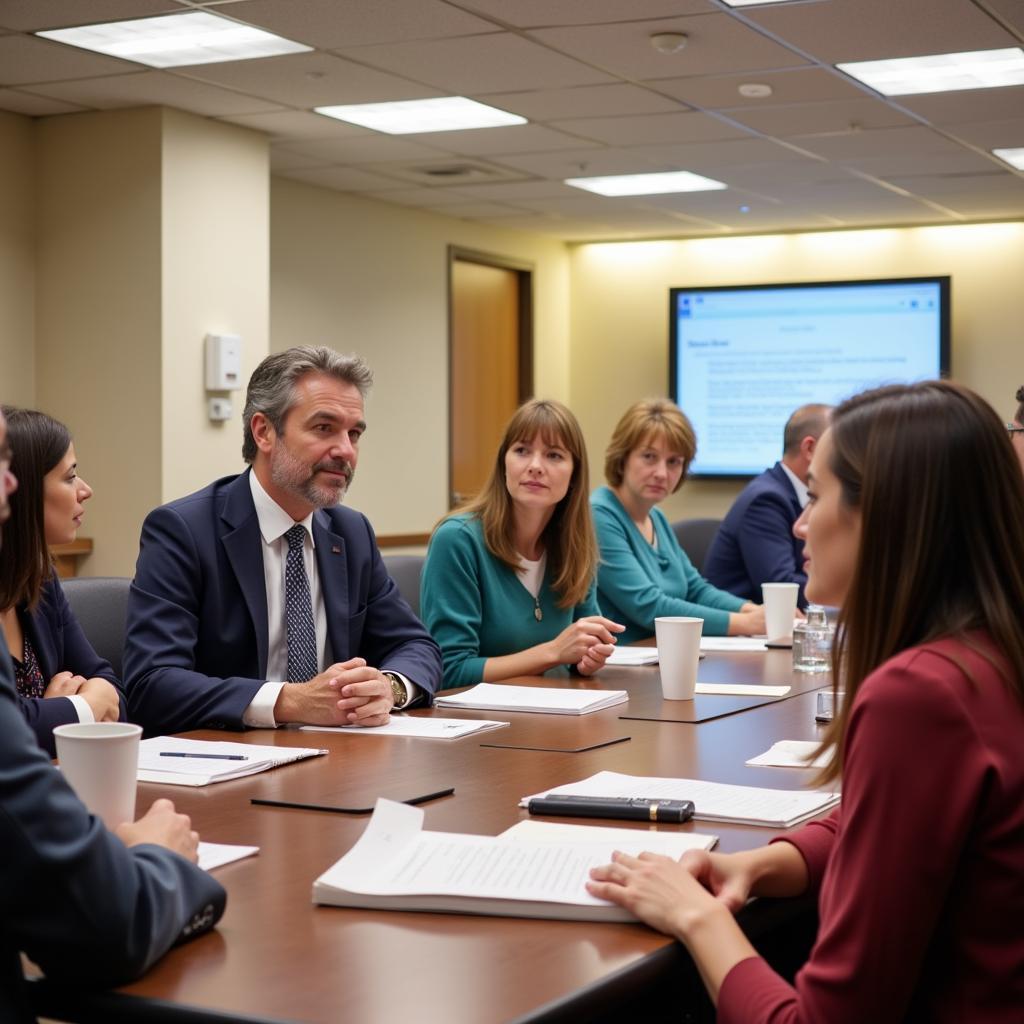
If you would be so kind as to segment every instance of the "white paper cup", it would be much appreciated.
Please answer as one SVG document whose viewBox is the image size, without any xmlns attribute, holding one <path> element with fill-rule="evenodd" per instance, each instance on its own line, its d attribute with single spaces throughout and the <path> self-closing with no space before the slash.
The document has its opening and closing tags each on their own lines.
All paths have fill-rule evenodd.
<svg viewBox="0 0 1024 1024">
<path fill-rule="evenodd" d="M 766 634 L 769 641 L 791 640 L 799 590 L 798 583 L 763 583 L 762 589 L 766 623 Z"/>
<path fill-rule="evenodd" d="M 77 723 L 58 726 L 54 730 L 58 758 L 63 775 L 90 812 L 100 818 L 109 829 L 134 820 L 141 725 L 119 723 Z"/>
<path fill-rule="evenodd" d="M 667 700 L 692 700 L 694 696 L 700 649 L 700 641 L 704 619 L 692 617 L 659 617 L 654 619 L 663 697 Z"/>
</svg>

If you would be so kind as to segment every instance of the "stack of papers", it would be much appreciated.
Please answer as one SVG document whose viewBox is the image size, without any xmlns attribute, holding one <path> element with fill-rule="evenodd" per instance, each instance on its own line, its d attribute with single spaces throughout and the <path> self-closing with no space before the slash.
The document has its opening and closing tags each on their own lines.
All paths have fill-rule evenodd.
<svg viewBox="0 0 1024 1024">
<path fill-rule="evenodd" d="M 139 748 L 138 781 L 199 787 L 257 773 L 284 764 L 310 757 L 327 754 L 325 749 L 259 745 L 221 741 L 202 741 L 171 737 L 155 737 L 141 742 Z"/>
<path fill-rule="evenodd" d="M 198 866 L 207 872 L 232 862 L 252 856 L 258 853 L 259 847 L 228 844 L 220 844 L 205 842 L 200 842 L 198 846 Z"/>
<path fill-rule="evenodd" d="M 423 831 L 423 809 L 378 799 L 374 814 L 356 845 L 313 883 L 314 903 L 406 911 L 431 911 L 592 921 L 633 921 L 630 912 L 590 895 L 584 887 L 592 868 L 610 863 L 613 850 L 625 847 L 638 853 L 651 848 L 656 834 L 662 851 L 677 857 L 694 843 L 692 834 L 630 833 L 641 838 L 628 848 L 618 837 L 572 841 L 547 830 L 543 840 L 536 829 L 523 830 L 516 836 L 484 836 Z M 566 826 L 563 832 L 630 832 L 625 830 Z M 701 837 L 702 845 L 714 837 Z"/>
<path fill-rule="evenodd" d="M 606 665 L 613 666 L 643 666 L 657 664 L 659 655 L 657 649 L 652 647 L 624 646 L 620 647 L 616 646 L 606 661 Z"/>
<path fill-rule="evenodd" d="M 695 693 L 705 695 L 715 695 L 781 697 L 789 693 L 791 687 L 787 685 L 776 686 L 759 684 L 703 683 L 698 682 L 695 686 Z"/>
<path fill-rule="evenodd" d="M 482 683 L 462 693 L 442 696 L 435 699 L 435 706 L 446 708 L 469 708 L 499 711 L 512 711 L 580 715 L 595 712 L 628 701 L 627 691 L 577 690 Z"/>
<path fill-rule="evenodd" d="M 765 826 L 781 829 L 788 828 L 838 804 L 841 795 L 837 792 L 777 790 L 682 779 L 639 777 L 605 771 L 584 780 L 523 798 L 519 805 L 525 807 L 530 799 L 549 795 L 567 794 L 585 796 L 690 800 L 695 804 L 694 818 L 725 823 Z"/>
<path fill-rule="evenodd" d="M 409 737 L 450 740 L 477 733 L 510 726 L 510 722 L 500 721 L 444 718 L 409 717 L 392 715 L 389 723 L 384 726 L 369 728 L 358 726 L 329 727 L 325 726 L 302 726 L 300 731 L 340 732 L 373 736 Z"/>
<path fill-rule="evenodd" d="M 812 756 L 820 745 L 818 741 L 806 741 L 784 740 L 777 742 L 766 752 L 744 762 L 749 766 L 760 766 L 812 768 L 824 768 L 830 763 L 834 750 L 831 748 L 812 760 Z"/>
<path fill-rule="evenodd" d="M 707 652 L 768 651 L 766 638 L 736 636 L 736 637 L 702 637 L 700 641 L 700 651 Z"/>
<path fill-rule="evenodd" d="M 535 819 L 524 819 L 500 834 L 499 838 L 514 841 L 527 841 L 537 843 L 593 843 L 611 844 L 614 849 L 634 855 L 644 852 L 653 852 L 678 859 L 685 850 L 696 849 L 710 850 L 718 843 L 718 837 L 714 835 L 686 832 L 652 831 L 601 826 L 583 826 L 539 821 Z"/>
</svg>

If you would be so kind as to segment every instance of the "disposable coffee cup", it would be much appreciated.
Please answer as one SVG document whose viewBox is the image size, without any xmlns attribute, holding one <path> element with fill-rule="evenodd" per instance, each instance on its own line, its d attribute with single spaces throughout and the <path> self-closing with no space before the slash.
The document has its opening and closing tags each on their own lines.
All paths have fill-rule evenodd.
<svg viewBox="0 0 1024 1024">
<path fill-rule="evenodd" d="M 692 617 L 659 617 L 654 620 L 663 698 L 667 700 L 692 700 L 694 696 L 700 649 L 700 641 L 704 619 Z"/>
<path fill-rule="evenodd" d="M 768 642 L 791 641 L 799 589 L 798 583 L 763 583 L 762 590 L 766 624 L 766 633 Z"/>
<path fill-rule="evenodd" d="M 142 729 L 138 724 L 119 723 L 77 723 L 58 726 L 54 730 L 58 758 L 63 775 L 90 812 L 100 818 L 109 829 L 134 820 L 136 798 L 139 745 Z"/>
</svg>

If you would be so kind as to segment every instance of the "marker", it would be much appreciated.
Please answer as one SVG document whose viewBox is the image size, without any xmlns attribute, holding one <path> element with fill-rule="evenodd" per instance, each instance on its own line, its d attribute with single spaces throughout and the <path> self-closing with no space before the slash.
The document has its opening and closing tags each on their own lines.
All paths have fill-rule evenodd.
<svg viewBox="0 0 1024 1024">
<path fill-rule="evenodd" d="M 566 817 L 589 817 L 662 822 L 682 823 L 691 819 L 695 809 L 692 801 L 645 798 L 608 798 L 572 795 L 566 794 L 531 799 L 526 806 L 530 814 Z"/>
</svg>

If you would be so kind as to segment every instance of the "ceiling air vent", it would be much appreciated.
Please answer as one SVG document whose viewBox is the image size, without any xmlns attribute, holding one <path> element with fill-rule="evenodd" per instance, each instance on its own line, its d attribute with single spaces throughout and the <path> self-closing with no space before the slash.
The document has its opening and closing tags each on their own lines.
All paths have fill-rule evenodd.
<svg viewBox="0 0 1024 1024">
<path fill-rule="evenodd" d="M 500 176 L 496 171 L 483 165 L 465 162 L 458 163 L 440 163 L 415 167 L 414 173 L 429 181 L 436 182 L 457 182 L 461 183 L 483 181 L 491 181 Z"/>
</svg>

